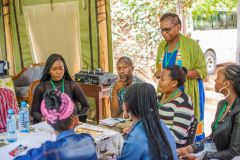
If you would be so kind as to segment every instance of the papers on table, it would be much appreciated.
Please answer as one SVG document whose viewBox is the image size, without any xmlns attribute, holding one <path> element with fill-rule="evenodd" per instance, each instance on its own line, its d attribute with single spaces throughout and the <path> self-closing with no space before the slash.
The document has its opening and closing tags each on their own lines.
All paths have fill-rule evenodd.
<svg viewBox="0 0 240 160">
<path fill-rule="evenodd" d="M 123 144 L 123 139 L 121 134 L 120 133 L 113 130 L 108 129 L 84 123 L 80 123 L 75 129 L 79 131 L 79 133 L 87 133 L 91 134 L 95 141 L 96 145 L 96 150 L 98 158 L 101 158 L 108 155 L 113 155 L 116 157 L 115 155 L 119 155 Z M 43 143 L 49 140 L 51 141 L 55 141 L 56 137 L 53 130 L 51 126 L 46 123 L 48 122 L 42 122 L 30 127 L 33 127 L 32 131 L 23 135 L 24 134 L 18 134 L 18 138 L 16 142 L 5 145 L 3 144 L 0 149 L 0 151 L 1 159 L 11 160 L 15 158 L 13 157 L 8 154 L 12 149 L 21 144 L 29 147 L 27 148 L 29 149 L 36 148 L 40 147 Z M 0 142 L 5 140 L 7 135 L 6 132 L 1 134 L 0 135 Z M 21 155 L 26 154 L 27 150 L 23 152 L 22 151 Z"/>
<path fill-rule="evenodd" d="M 197 160 L 203 160 L 207 154 L 208 153 L 212 153 L 217 152 L 217 150 L 214 142 L 210 142 L 206 141 L 204 144 L 204 151 L 200 152 L 196 154 L 194 154 L 197 158 Z"/>
<path fill-rule="evenodd" d="M 213 152 L 217 152 L 216 146 L 214 142 L 205 142 L 204 145 L 204 151 L 208 152 L 212 152 L 213 154 Z"/>
<path fill-rule="evenodd" d="M 205 157 L 207 153 L 206 151 L 201 151 L 203 152 L 200 152 L 196 154 L 193 155 L 197 157 L 197 159 L 195 160 L 203 160 Z"/>
<path fill-rule="evenodd" d="M 112 117 L 106 119 L 100 120 L 100 122 L 99 123 L 103 125 L 110 126 L 111 127 L 117 124 L 118 123 L 126 121 L 122 118 L 110 118 Z"/>
<path fill-rule="evenodd" d="M 103 133 L 103 131 L 99 131 L 99 130 L 92 129 L 81 127 L 77 127 L 75 130 L 75 132 L 79 134 L 82 133 L 87 133 L 94 137 L 96 137 Z"/>
</svg>

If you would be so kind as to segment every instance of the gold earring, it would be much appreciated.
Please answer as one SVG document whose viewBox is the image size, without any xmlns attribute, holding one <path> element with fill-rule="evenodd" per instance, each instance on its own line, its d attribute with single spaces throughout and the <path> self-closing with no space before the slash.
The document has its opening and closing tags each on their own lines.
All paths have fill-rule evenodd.
<svg viewBox="0 0 240 160">
<path fill-rule="evenodd" d="M 128 113 L 124 111 L 123 113 L 123 117 L 122 118 L 127 121 L 131 120 L 131 115 Z M 127 119 L 125 119 L 125 115 L 127 114 L 129 118 Z"/>
</svg>

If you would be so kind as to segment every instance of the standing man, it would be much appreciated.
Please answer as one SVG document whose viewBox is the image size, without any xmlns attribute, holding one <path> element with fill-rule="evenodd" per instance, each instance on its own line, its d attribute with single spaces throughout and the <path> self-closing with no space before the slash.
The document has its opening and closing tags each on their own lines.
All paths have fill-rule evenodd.
<svg viewBox="0 0 240 160">
<path fill-rule="evenodd" d="M 187 75 L 187 79 L 185 83 L 183 88 L 179 88 L 186 93 L 192 98 L 194 109 L 194 115 L 198 118 L 199 122 L 196 140 L 200 140 L 204 138 L 203 126 L 204 114 L 204 110 L 205 96 L 204 91 L 203 84 L 202 80 L 207 76 L 207 71 L 205 58 L 201 49 L 198 43 L 190 38 L 185 36 L 180 33 L 181 27 L 181 21 L 178 15 L 172 13 L 168 13 L 163 15 L 160 19 L 160 27 L 161 33 L 164 39 L 160 44 L 158 48 L 157 56 L 156 61 L 156 70 L 155 77 L 159 79 L 160 72 L 162 69 L 175 64 L 180 66 L 184 66 L 188 70 Z"/>
<path fill-rule="evenodd" d="M 114 117 L 119 117 L 122 115 L 123 111 L 122 105 L 123 103 L 123 97 L 125 93 L 126 88 L 132 84 L 135 83 L 139 83 L 143 82 L 138 78 L 139 77 L 133 76 L 133 72 L 134 68 L 132 61 L 129 57 L 124 56 L 120 58 L 119 58 L 116 64 L 119 79 L 114 82 L 111 87 L 111 116 Z"/>
</svg>

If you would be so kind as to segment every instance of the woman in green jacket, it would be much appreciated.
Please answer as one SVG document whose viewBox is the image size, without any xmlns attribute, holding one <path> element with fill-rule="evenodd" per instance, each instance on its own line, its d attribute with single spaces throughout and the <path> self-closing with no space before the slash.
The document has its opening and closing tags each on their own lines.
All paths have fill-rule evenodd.
<svg viewBox="0 0 240 160">
<path fill-rule="evenodd" d="M 180 66 L 184 66 L 188 71 L 187 75 L 187 79 L 182 90 L 192 98 L 194 109 L 194 114 L 200 122 L 197 131 L 197 135 L 196 139 L 200 140 L 204 138 L 203 127 L 205 95 L 204 94 L 204 90 L 202 81 L 207 75 L 207 71 L 205 58 L 199 44 L 195 41 L 185 36 L 180 33 L 181 27 L 181 23 L 180 19 L 177 14 L 172 13 L 168 13 L 163 15 L 160 19 L 160 27 L 161 33 L 164 39 L 159 45 L 158 50 L 156 61 L 156 70 L 155 77 L 159 79 L 160 72 L 162 69 L 171 66 L 175 64 Z"/>
</svg>

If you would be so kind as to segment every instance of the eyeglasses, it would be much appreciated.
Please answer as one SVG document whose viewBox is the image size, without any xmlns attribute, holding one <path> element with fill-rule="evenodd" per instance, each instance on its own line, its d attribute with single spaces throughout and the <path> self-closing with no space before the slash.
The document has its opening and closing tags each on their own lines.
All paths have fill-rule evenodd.
<svg viewBox="0 0 240 160">
<path fill-rule="evenodd" d="M 176 24 L 174 25 L 173 26 L 168 28 L 164 28 L 160 29 L 160 32 L 163 33 L 164 32 L 169 33 L 173 27 L 174 27 L 179 24 Z"/>
</svg>

